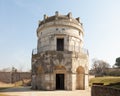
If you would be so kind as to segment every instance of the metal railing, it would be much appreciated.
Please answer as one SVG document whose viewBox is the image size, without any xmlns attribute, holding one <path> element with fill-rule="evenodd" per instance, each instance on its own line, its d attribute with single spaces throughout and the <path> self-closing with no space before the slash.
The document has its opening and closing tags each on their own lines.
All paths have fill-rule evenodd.
<svg viewBox="0 0 120 96">
<path fill-rule="evenodd" d="M 56 46 L 57 45 L 47 45 L 45 46 L 41 46 L 43 47 L 33 49 L 32 52 L 33 55 L 37 54 L 44 51 L 57 51 Z M 81 53 L 89 55 L 88 50 L 84 48 L 80 48 L 79 46 L 70 45 L 70 46 L 65 45 L 64 48 L 64 50 L 76 52 L 83 52 Z"/>
</svg>

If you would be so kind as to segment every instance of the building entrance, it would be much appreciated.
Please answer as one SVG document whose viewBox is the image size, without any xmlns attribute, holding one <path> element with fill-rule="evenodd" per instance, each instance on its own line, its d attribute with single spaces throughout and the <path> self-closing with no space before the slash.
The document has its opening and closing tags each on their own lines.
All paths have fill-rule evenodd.
<svg viewBox="0 0 120 96">
<path fill-rule="evenodd" d="M 56 89 L 59 90 L 64 90 L 64 74 L 56 74 Z"/>
</svg>

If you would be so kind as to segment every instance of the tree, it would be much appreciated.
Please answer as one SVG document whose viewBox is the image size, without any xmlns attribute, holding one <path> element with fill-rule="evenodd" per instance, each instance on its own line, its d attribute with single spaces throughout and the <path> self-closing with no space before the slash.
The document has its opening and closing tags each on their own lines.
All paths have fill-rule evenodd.
<svg viewBox="0 0 120 96">
<path fill-rule="evenodd" d="M 0 71 L 5 72 L 10 72 L 11 70 L 11 68 L 9 67 L 5 68 L 4 68 Z"/>
<path fill-rule="evenodd" d="M 106 75 L 106 72 L 108 71 L 106 71 L 109 67 L 110 69 L 110 67 L 109 63 L 106 62 L 102 60 L 95 59 L 91 60 L 93 61 L 92 67 L 92 71 L 93 70 L 95 75 L 97 75 L 101 76 Z"/>
<path fill-rule="evenodd" d="M 120 67 L 120 57 L 116 58 L 116 60 L 115 67 L 116 65 L 119 69 Z"/>
</svg>

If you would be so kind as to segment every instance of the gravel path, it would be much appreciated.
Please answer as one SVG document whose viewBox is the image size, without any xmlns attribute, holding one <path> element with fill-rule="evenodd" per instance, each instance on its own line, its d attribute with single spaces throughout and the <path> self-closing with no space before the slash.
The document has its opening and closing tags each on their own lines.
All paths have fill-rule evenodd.
<svg viewBox="0 0 120 96">
<path fill-rule="evenodd" d="M 6 89 L 0 92 L 0 94 L 4 94 L 12 96 L 91 96 L 90 93 L 90 89 L 84 90 L 67 91 L 63 90 L 65 91 L 35 91 L 30 89 L 30 87 L 21 87 L 19 88 L 12 88 Z"/>
</svg>

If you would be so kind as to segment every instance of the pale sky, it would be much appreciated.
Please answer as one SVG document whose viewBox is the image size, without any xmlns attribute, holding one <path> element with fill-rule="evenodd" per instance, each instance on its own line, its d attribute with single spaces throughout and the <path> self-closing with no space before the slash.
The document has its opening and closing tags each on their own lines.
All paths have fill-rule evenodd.
<svg viewBox="0 0 120 96">
<path fill-rule="evenodd" d="M 31 68 L 31 59 L 32 49 L 36 48 L 37 46 L 37 40 L 36 31 L 38 24 L 38 20 L 42 20 L 43 19 L 43 15 L 46 14 L 49 16 L 55 15 L 55 11 L 59 11 L 59 13 L 65 15 L 69 13 L 70 12 L 72 12 L 74 18 L 79 17 L 80 17 L 83 24 L 85 34 L 84 39 L 84 47 L 88 49 L 89 51 L 89 55 L 90 65 L 91 67 L 91 59 L 96 58 L 104 60 L 110 64 L 111 66 L 115 63 L 115 59 L 120 56 L 120 0 L 0 0 L 0 69 L 11 67 L 13 66 L 19 69 L 26 70 L 30 70 Z"/>
</svg>

